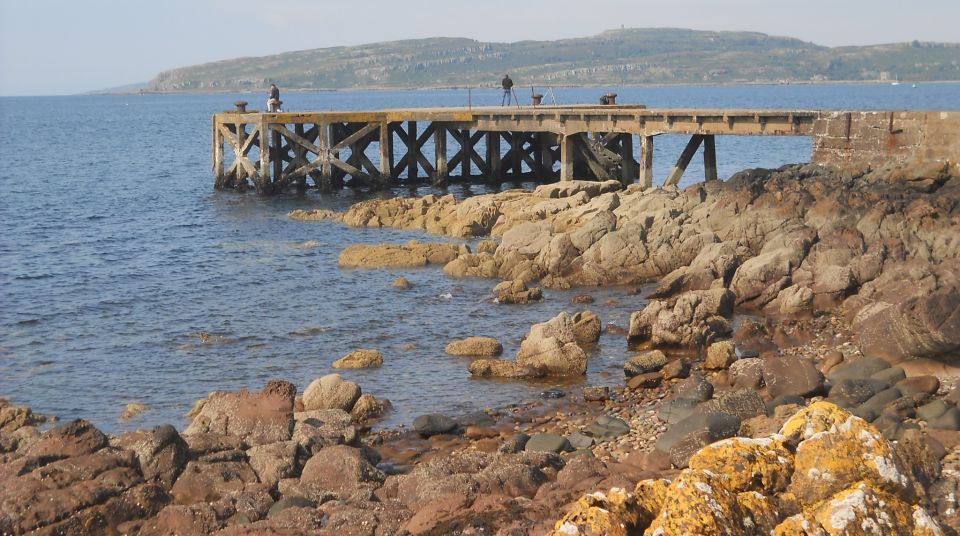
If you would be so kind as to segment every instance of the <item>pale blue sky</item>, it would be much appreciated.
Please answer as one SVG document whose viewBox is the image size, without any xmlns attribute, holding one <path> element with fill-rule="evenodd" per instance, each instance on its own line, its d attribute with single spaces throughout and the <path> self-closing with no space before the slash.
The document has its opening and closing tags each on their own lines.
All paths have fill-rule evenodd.
<svg viewBox="0 0 960 536">
<path fill-rule="evenodd" d="M 68 94 L 150 80 L 160 70 L 242 56 L 257 56 L 286 51 L 441 35 L 495 41 L 510 41 L 586 36 L 617 27 L 678 27 L 708 30 L 748 30 L 794 37 L 828 46 L 872 44 L 916 40 L 960 42 L 960 0 L 690 0 L 686 1 L 602 0 L 481 0 L 477 1 L 453 0 L 355 0 L 351 2 L 321 0 L 0 0 L 0 95 Z"/>
</svg>

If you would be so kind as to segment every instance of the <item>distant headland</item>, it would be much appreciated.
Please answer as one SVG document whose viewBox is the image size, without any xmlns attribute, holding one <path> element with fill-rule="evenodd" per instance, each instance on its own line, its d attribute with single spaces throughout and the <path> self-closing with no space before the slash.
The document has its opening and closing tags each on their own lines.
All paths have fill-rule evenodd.
<svg viewBox="0 0 960 536">
<path fill-rule="evenodd" d="M 724 84 L 901 81 L 960 81 L 960 43 L 912 42 L 863 46 L 827 47 L 796 39 L 751 32 L 720 32 L 659 28 L 611 30 L 591 37 L 543 41 L 521 41 L 513 43 L 482 42 L 464 38 L 428 38 L 288 52 L 269 56 L 232 59 L 163 71 L 148 83 L 115 89 L 110 92 L 144 92 L 241 91 L 262 90 L 274 82 L 288 90 L 389 89 L 471 87 L 495 86 L 504 73 L 509 72 L 519 84 L 543 86 L 595 86 L 665 84 Z"/>
</svg>

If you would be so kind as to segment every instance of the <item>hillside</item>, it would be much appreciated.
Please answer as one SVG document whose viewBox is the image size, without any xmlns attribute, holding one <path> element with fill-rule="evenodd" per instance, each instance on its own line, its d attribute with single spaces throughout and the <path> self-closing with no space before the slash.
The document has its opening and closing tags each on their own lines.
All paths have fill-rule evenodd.
<svg viewBox="0 0 960 536">
<path fill-rule="evenodd" d="M 678 29 L 625 29 L 608 31 L 592 37 L 546 41 L 524 41 L 513 43 L 487 43 L 464 38 L 430 38 L 298 51 L 262 57 L 234 59 L 164 71 L 150 82 L 150 91 L 202 91 L 261 90 L 273 82 L 286 89 L 405 88 L 418 87 L 474 87 L 495 85 L 505 72 L 522 85 L 613 85 L 715 83 L 841 80 L 845 81 L 878 80 L 883 70 L 904 80 L 960 80 L 960 44 L 928 43 L 908 43 L 830 48 L 791 38 L 748 32 L 713 32 Z"/>
</svg>

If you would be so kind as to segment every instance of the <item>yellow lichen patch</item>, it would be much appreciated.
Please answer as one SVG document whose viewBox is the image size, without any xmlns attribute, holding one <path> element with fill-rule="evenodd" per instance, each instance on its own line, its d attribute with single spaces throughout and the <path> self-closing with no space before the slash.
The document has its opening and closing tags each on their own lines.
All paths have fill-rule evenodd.
<svg viewBox="0 0 960 536">
<path fill-rule="evenodd" d="M 941 533 L 939 527 L 929 515 L 917 514 L 919 522 L 915 523 L 915 508 L 895 496 L 872 487 L 866 482 L 860 482 L 838 493 L 825 503 L 816 509 L 814 516 L 829 536 L 845 535 L 850 536 L 870 535 L 909 536 L 917 535 L 915 524 L 924 524 L 922 534 L 936 535 Z"/>
<path fill-rule="evenodd" d="M 737 493 L 737 501 L 743 514 L 740 523 L 733 523 L 739 527 L 741 523 L 746 534 L 771 534 L 780 520 L 780 513 L 776 504 L 764 495 L 754 491 Z"/>
<path fill-rule="evenodd" d="M 739 526 L 745 516 L 735 494 L 724 488 L 724 478 L 710 471 L 686 469 L 673 482 L 667 491 L 662 509 L 645 533 L 648 536 L 663 536 L 697 534 L 725 534 L 731 526 Z"/>
<path fill-rule="evenodd" d="M 795 494 L 804 508 L 813 506 L 856 482 L 864 480 L 874 487 L 911 500 L 912 485 L 908 473 L 900 468 L 889 442 L 875 429 L 864 421 L 847 413 L 847 418 L 825 430 L 815 433 L 798 444 L 794 461 L 794 471 L 789 490 Z"/>
<path fill-rule="evenodd" d="M 783 522 L 776 526 L 773 532 L 774 536 L 828 536 L 828 534 L 811 513 L 802 513 L 787 518 Z"/>
<path fill-rule="evenodd" d="M 819 401 L 799 411 L 786 421 L 781 429 L 780 434 L 795 443 L 808 439 L 818 433 L 829 431 L 838 427 L 849 418 L 850 414 L 834 404 L 823 401 Z"/>
<path fill-rule="evenodd" d="M 582 496 L 567 515 L 557 522 L 551 535 L 560 536 L 572 536 L 576 535 L 591 536 L 607 535 L 612 536 L 625 536 L 636 533 L 644 528 L 638 524 L 645 518 L 649 521 L 649 514 L 645 515 L 638 506 L 633 494 L 619 488 L 613 488 L 608 493 L 598 492 Z"/>
<path fill-rule="evenodd" d="M 709 470 L 722 475 L 728 480 L 724 487 L 734 492 L 757 491 L 768 495 L 785 489 L 793 472 L 793 454 L 784 446 L 784 437 L 775 435 L 767 438 L 753 439 L 738 437 L 723 440 L 705 447 L 691 457 L 688 464 L 691 469 Z"/>
<path fill-rule="evenodd" d="M 663 506 L 664 502 L 670 482 L 664 479 L 651 480 L 643 480 L 637 484 L 633 493 L 637 506 L 641 513 L 641 518 L 638 524 L 641 528 L 646 528 L 658 514 Z"/>
</svg>

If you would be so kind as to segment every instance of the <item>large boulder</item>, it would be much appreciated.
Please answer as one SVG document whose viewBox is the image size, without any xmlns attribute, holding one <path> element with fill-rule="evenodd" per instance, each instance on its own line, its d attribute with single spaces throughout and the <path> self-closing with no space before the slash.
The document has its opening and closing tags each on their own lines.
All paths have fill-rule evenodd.
<svg viewBox="0 0 960 536">
<path fill-rule="evenodd" d="M 521 365 L 514 361 L 499 359 L 476 359 L 471 362 L 468 368 L 471 375 L 478 377 L 521 378 L 533 378 L 542 377 L 546 375 L 545 369 L 527 365 Z"/>
<path fill-rule="evenodd" d="M 270 381 L 260 393 L 251 393 L 244 389 L 237 392 L 213 392 L 201 403 L 199 411 L 188 428 L 184 431 L 184 435 L 211 433 L 237 436 L 251 445 L 270 443 L 289 440 L 293 430 L 293 411 L 296 388 L 287 381 Z"/>
<path fill-rule="evenodd" d="M 567 313 L 563 312 L 551 320 L 532 326 L 530 332 L 522 343 L 516 359 L 517 365 L 542 370 L 550 375 L 584 375 L 587 367 L 587 357 L 584 351 L 577 342 L 574 318 Z"/>
<path fill-rule="evenodd" d="M 634 312 L 630 317 L 629 337 L 636 340 L 650 340 L 654 346 L 679 346 L 702 347 L 730 333 L 731 327 L 728 319 L 732 316 L 735 296 L 728 289 L 721 288 L 702 291 L 692 291 L 680 295 L 672 306 L 665 302 L 654 300 L 649 303 L 643 311 Z"/>
<path fill-rule="evenodd" d="M 110 441 L 112 446 L 133 451 L 137 458 L 139 466 L 145 480 L 158 482 L 169 490 L 187 463 L 189 456 L 189 449 L 186 443 L 173 426 L 163 425 L 149 431 L 128 432 Z"/>
<path fill-rule="evenodd" d="M 824 377 L 810 360 L 797 356 L 776 355 L 764 359 L 763 368 L 763 378 L 769 395 L 774 398 L 784 395 L 811 396 L 817 393 L 824 387 Z"/>
<path fill-rule="evenodd" d="M 350 412 L 362 393 L 360 387 L 356 383 L 344 380 L 339 374 L 331 374 L 315 380 L 308 386 L 303 395 L 303 402 L 305 410 L 338 409 Z"/>
</svg>

